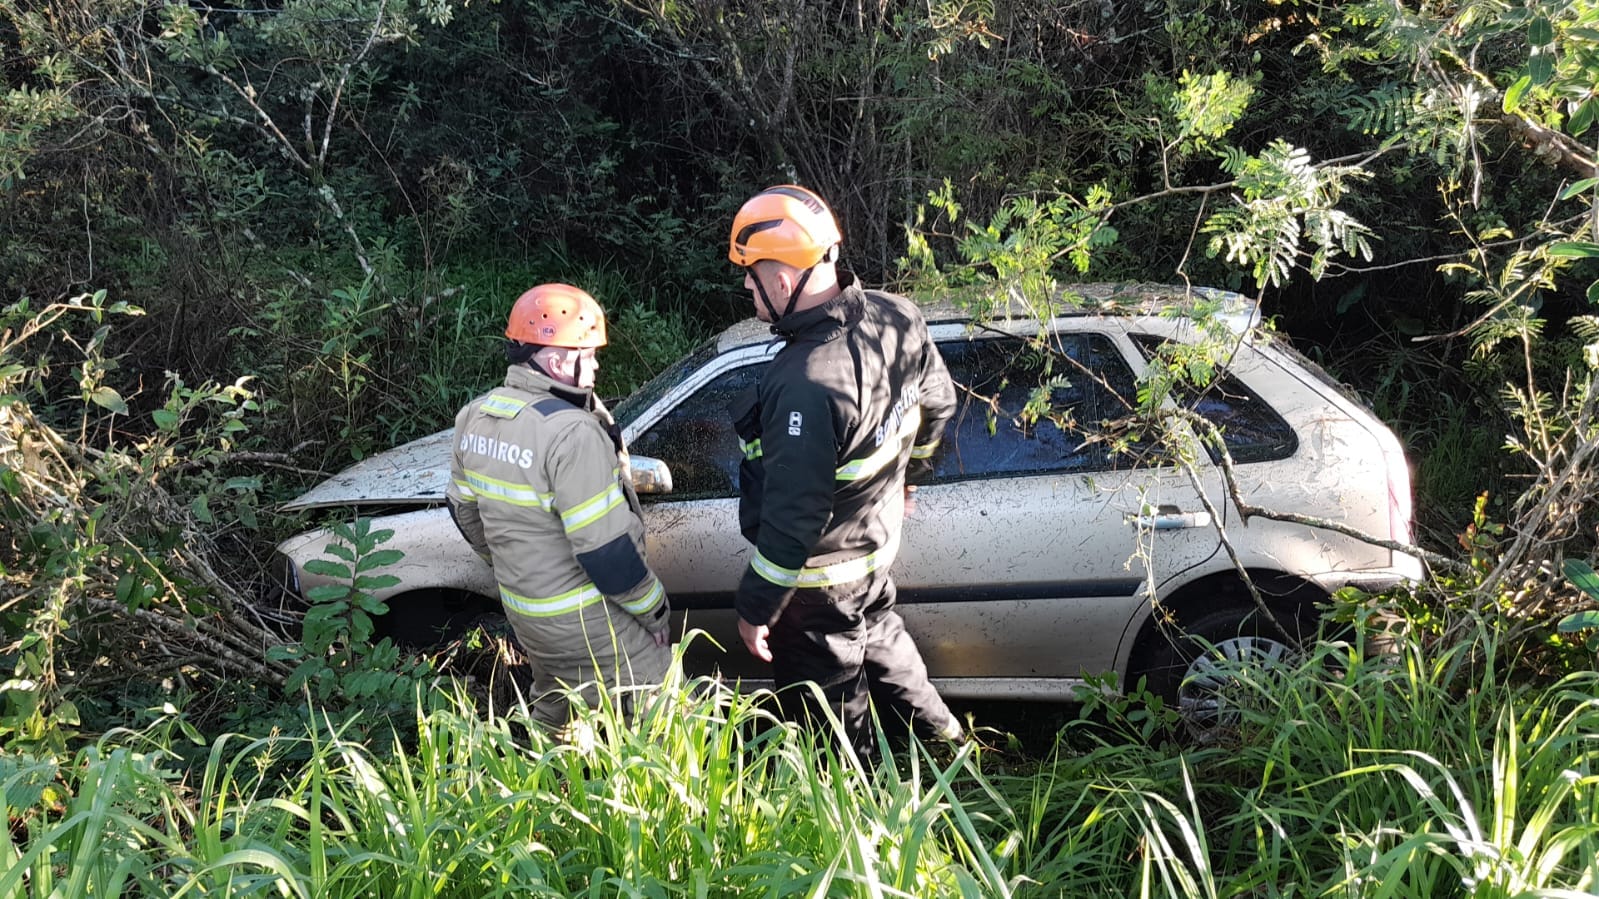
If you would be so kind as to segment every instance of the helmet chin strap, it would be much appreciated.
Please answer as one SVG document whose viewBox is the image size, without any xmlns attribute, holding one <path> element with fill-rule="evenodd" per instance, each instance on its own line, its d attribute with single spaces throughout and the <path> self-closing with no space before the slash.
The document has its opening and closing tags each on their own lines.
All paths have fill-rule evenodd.
<svg viewBox="0 0 1599 899">
<path fill-rule="evenodd" d="M 771 321 L 774 325 L 779 318 L 775 308 L 769 297 L 762 281 L 759 277 L 754 277 L 752 272 L 752 279 L 755 284 L 757 292 L 762 302 L 768 310 L 771 317 Z"/>
<path fill-rule="evenodd" d="M 785 317 L 793 313 L 796 304 L 807 282 L 811 276 L 814 270 L 814 265 L 810 268 L 807 268 L 801 275 L 789 299 L 784 315 Z"/>
<path fill-rule="evenodd" d="M 782 319 L 792 314 L 806 284 L 814 271 L 814 265 L 802 273 L 788 299 L 785 311 L 779 316 L 768 294 L 760 277 L 752 277 L 761 300 L 772 316 L 771 324 L 775 325 Z"/>
</svg>

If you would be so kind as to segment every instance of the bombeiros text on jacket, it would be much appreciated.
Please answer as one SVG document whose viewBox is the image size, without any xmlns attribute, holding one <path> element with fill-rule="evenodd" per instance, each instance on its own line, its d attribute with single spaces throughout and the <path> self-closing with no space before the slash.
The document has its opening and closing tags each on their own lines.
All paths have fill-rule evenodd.
<svg viewBox="0 0 1599 899">
<path fill-rule="evenodd" d="M 462 435 L 460 443 L 461 451 L 485 456 L 496 461 L 515 464 L 524 469 L 530 468 L 535 460 L 532 448 L 523 448 L 516 444 L 467 432 Z"/>
<path fill-rule="evenodd" d="M 899 435 L 903 418 L 907 411 L 920 403 L 921 396 L 919 386 L 915 385 L 907 385 L 902 391 L 900 398 L 891 409 L 884 422 L 877 427 L 875 433 L 875 446 L 881 446 L 889 435 Z"/>
</svg>

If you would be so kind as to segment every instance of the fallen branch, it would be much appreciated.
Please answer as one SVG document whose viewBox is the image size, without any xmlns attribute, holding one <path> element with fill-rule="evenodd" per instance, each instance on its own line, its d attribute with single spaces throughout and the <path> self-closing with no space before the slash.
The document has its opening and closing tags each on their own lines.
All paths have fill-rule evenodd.
<svg viewBox="0 0 1599 899">
<path fill-rule="evenodd" d="M 1249 574 L 1231 541 L 1222 523 L 1224 518 L 1214 504 L 1203 484 L 1198 472 L 1190 460 L 1184 459 L 1181 464 L 1190 479 L 1203 506 L 1210 517 L 1217 536 L 1250 595 L 1255 606 L 1273 628 L 1291 644 L 1297 641 L 1297 636 L 1286 629 L 1262 596 L 1254 579 Z"/>
<path fill-rule="evenodd" d="M 213 453 L 199 458 L 191 458 L 176 462 L 166 470 L 171 473 L 182 473 L 201 467 L 219 467 L 223 465 L 264 465 L 310 476 L 324 477 L 326 472 L 302 468 L 294 464 L 296 457 L 306 448 L 321 441 L 305 441 L 285 452 L 242 451 Z"/>
<path fill-rule="evenodd" d="M 92 611 L 117 619 L 129 618 L 165 636 L 178 646 L 194 643 L 206 651 L 204 657 L 214 659 L 222 673 L 235 673 L 257 678 L 278 687 L 285 683 L 292 669 L 287 663 L 266 660 L 265 656 L 251 658 L 202 633 L 184 622 L 176 621 L 146 609 L 129 609 L 119 603 L 99 597 L 82 597 L 79 601 Z"/>
<path fill-rule="evenodd" d="M 1499 123 L 1529 146 L 1534 157 L 1547 162 L 1559 170 L 1579 179 L 1599 177 L 1599 165 L 1592 150 L 1564 133 L 1547 127 L 1520 116 L 1506 114 L 1498 119 Z"/>
</svg>

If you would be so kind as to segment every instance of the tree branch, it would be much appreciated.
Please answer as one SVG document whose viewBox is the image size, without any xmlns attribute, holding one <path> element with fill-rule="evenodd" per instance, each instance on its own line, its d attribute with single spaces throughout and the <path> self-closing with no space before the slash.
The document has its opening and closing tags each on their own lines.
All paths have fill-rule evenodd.
<svg viewBox="0 0 1599 899">
<path fill-rule="evenodd" d="M 1599 177 L 1599 161 L 1593 151 L 1565 133 L 1547 127 L 1520 116 L 1506 114 L 1498 118 L 1497 122 L 1530 146 L 1534 157 L 1545 161 L 1559 170 L 1579 179 Z"/>
<path fill-rule="evenodd" d="M 1253 517 L 1298 524 L 1342 534 L 1368 544 L 1421 558 L 1434 568 L 1441 568 L 1457 573 L 1468 573 L 1471 569 L 1462 563 L 1412 544 L 1378 537 L 1332 520 L 1295 513 L 1279 512 L 1245 502 L 1237 483 L 1233 460 L 1212 423 L 1190 410 L 1178 409 L 1171 414 L 1186 421 L 1202 433 L 1213 435 L 1219 444 L 1220 466 L 1229 495 L 1240 514 L 1242 523 L 1246 524 Z"/>
<path fill-rule="evenodd" d="M 366 40 L 354 56 L 345 62 L 331 98 L 324 126 L 320 148 L 317 154 L 317 161 L 319 169 L 325 166 L 334 123 L 344 90 L 349 80 L 353 68 L 361 62 L 376 44 L 380 33 L 388 0 L 383 0 L 379 5 Z"/>
<path fill-rule="evenodd" d="M 1291 644 L 1296 642 L 1296 635 L 1286 629 L 1266 602 L 1254 580 L 1249 574 L 1227 533 L 1223 523 L 1223 517 L 1212 501 L 1192 461 L 1184 458 L 1180 464 L 1188 476 L 1202 505 L 1211 518 L 1212 526 L 1237 573 L 1247 589 L 1256 608 L 1276 631 Z M 1211 425 L 1214 437 L 1219 441 L 1219 436 Z M 1233 485 L 1228 483 L 1228 488 L 1232 491 Z"/>
<path fill-rule="evenodd" d="M 268 662 L 264 658 L 252 659 L 194 630 L 186 625 L 145 609 L 130 609 L 116 602 L 98 597 L 81 597 L 81 602 L 91 610 L 115 619 L 129 618 L 171 639 L 177 644 L 196 643 L 209 653 L 208 657 L 216 661 L 223 669 L 258 678 L 275 686 L 283 686 L 292 670 L 286 664 Z"/>
</svg>

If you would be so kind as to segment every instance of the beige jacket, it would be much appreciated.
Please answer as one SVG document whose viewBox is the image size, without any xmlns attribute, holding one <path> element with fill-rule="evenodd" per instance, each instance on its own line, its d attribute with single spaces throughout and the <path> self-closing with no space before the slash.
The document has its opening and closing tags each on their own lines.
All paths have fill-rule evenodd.
<svg viewBox="0 0 1599 899">
<path fill-rule="evenodd" d="M 593 659 L 602 669 L 639 654 L 654 656 L 652 634 L 668 627 L 668 605 L 663 587 L 647 564 L 640 506 L 629 481 L 611 417 L 590 391 L 566 387 L 527 365 L 511 365 L 504 385 L 471 402 L 457 415 L 448 500 L 457 525 L 476 551 L 492 562 L 504 607 L 525 649 L 545 666 Z M 642 672 L 619 680 L 632 683 L 660 675 Z"/>
</svg>

